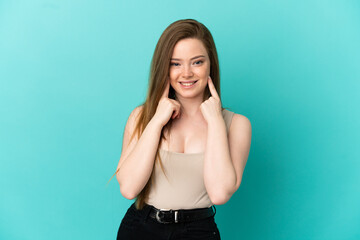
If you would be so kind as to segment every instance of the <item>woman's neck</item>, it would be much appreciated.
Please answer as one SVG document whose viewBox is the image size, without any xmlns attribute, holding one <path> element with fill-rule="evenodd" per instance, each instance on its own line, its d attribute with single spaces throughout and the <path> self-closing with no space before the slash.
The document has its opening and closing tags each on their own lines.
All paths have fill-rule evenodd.
<svg viewBox="0 0 360 240">
<path fill-rule="evenodd" d="M 193 98 L 184 98 L 180 96 L 176 96 L 176 100 L 180 102 L 181 106 L 181 116 L 184 117 L 193 117 L 197 115 L 197 114 L 201 114 L 200 105 L 201 105 L 203 101 L 203 97 L 202 96 L 198 96 Z"/>
</svg>

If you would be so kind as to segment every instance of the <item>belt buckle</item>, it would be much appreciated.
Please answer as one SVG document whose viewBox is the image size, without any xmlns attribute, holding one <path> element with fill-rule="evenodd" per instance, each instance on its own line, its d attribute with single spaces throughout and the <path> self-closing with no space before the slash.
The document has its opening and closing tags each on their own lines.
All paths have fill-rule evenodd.
<svg viewBox="0 0 360 240">
<path fill-rule="evenodd" d="M 169 213 L 175 212 L 174 213 L 174 217 L 175 223 L 178 223 L 178 210 L 173 211 L 172 209 L 168 210 L 169 209 L 159 209 L 156 213 L 155 218 L 156 216 L 156 220 L 160 223 L 166 223 L 164 224 L 171 223 L 173 222 L 167 222 L 162 220 L 159 215 L 160 212 L 165 212 L 165 211 Z"/>
</svg>

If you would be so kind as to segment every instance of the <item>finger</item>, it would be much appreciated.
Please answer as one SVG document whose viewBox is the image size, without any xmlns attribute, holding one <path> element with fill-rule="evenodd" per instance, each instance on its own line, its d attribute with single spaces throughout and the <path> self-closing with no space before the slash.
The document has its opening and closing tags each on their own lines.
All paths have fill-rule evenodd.
<svg viewBox="0 0 360 240">
<path fill-rule="evenodd" d="M 179 101 L 173 99 L 169 99 L 174 106 L 177 106 L 175 107 L 180 109 L 181 105 Z"/>
<path fill-rule="evenodd" d="M 179 113 L 179 108 L 180 110 L 179 104 L 176 100 L 170 99 L 169 98 L 171 105 L 172 103 L 172 107 L 173 111 L 171 117 L 173 119 L 177 117 Z"/>
<path fill-rule="evenodd" d="M 181 112 L 181 104 L 180 103 L 176 101 L 177 104 L 175 105 L 177 106 L 176 109 L 177 111 L 176 118 L 180 118 Z"/>
<path fill-rule="evenodd" d="M 167 83 L 165 87 L 164 91 L 162 95 L 162 98 L 168 98 L 169 91 L 170 87 L 170 83 L 167 79 Z"/>
<path fill-rule="evenodd" d="M 177 108 L 176 108 L 173 113 L 172 115 L 172 119 L 178 118 L 180 114 L 180 110 Z"/>
<path fill-rule="evenodd" d="M 176 113 L 174 117 L 175 118 L 179 118 L 180 116 L 180 104 L 176 104 L 176 108 L 175 113 Z"/>
<path fill-rule="evenodd" d="M 208 80 L 208 84 L 210 91 L 211 95 L 218 100 L 220 100 L 220 98 L 212 81 L 211 77 L 209 75 Z"/>
</svg>

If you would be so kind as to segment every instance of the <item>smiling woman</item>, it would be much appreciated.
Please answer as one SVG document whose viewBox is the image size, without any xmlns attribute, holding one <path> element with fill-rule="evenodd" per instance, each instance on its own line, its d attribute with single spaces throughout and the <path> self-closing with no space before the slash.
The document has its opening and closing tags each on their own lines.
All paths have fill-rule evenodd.
<svg viewBox="0 0 360 240">
<path fill-rule="evenodd" d="M 210 61 L 206 49 L 201 41 L 195 38 L 187 38 L 179 41 L 175 46 L 173 52 L 173 56 L 171 59 L 171 64 L 169 72 L 171 86 L 177 94 L 177 98 L 193 98 L 197 96 L 202 95 L 207 85 L 207 81 L 210 71 Z"/>
<path fill-rule="evenodd" d="M 251 135 L 251 124 L 245 116 L 224 109 L 221 104 L 219 67 L 217 53 L 214 41 L 210 32 L 204 25 L 193 19 L 177 20 L 168 26 L 159 39 L 152 59 L 149 89 L 146 100 L 141 106 L 136 107 L 130 115 L 125 128 L 122 151 L 116 173 L 122 195 L 127 199 L 137 199 L 128 209 L 119 227 L 117 239 L 169 239 L 165 236 L 171 236 L 175 239 L 220 239 L 220 233 L 214 218 L 216 212 L 215 205 L 225 204 L 239 187 L 250 149 Z"/>
</svg>

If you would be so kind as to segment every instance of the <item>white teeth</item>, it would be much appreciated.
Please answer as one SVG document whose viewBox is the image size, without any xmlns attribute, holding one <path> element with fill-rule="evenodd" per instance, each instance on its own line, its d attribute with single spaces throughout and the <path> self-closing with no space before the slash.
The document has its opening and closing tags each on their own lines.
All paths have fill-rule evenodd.
<svg viewBox="0 0 360 240">
<path fill-rule="evenodd" d="M 180 82 L 180 84 L 186 86 L 190 86 L 194 84 L 195 84 L 196 81 L 189 83 L 184 83 Z"/>
</svg>

